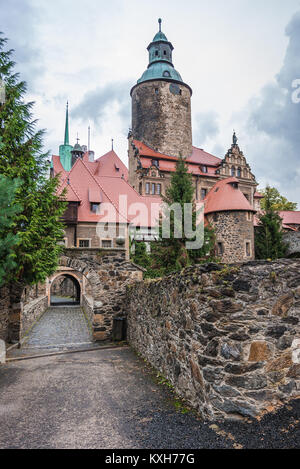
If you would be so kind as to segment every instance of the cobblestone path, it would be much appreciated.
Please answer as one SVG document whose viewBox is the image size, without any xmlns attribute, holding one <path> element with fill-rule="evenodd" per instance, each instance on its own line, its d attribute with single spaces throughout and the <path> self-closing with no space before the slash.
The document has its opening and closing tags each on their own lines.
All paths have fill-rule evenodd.
<svg viewBox="0 0 300 469">
<path fill-rule="evenodd" d="M 58 348 L 71 348 L 72 346 L 87 345 L 92 343 L 90 328 L 84 315 L 80 307 L 72 307 L 68 306 L 60 307 L 54 306 L 56 307 L 50 307 L 32 329 L 23 347 L 23 348 L 39 348 L 43 349 Z"/>
</svg>

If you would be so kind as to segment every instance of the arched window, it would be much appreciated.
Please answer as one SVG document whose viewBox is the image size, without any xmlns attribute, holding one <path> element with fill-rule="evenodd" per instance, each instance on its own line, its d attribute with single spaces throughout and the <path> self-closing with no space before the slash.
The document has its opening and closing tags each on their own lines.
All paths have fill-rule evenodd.
<svg viewBox="0 0 300 469">
<path fill-rule="evenodd" d="M 233 176 L 234 177 L 236 173 L 235 172 L 235 167 L 232 167 L 231 170 L 231 176 Z"/>
<path fill-rule="evenodd" d="M 171 76 L 169 71 L 164 71 L 163 73 L 163 77 L 170 77 Z"/>
<path fill-rule="evenodd" d="M 237 177 L 240 178 L 241 178 L 242 172 L 241 168 L 239 167 L 237 170 Z"/>
</svg>

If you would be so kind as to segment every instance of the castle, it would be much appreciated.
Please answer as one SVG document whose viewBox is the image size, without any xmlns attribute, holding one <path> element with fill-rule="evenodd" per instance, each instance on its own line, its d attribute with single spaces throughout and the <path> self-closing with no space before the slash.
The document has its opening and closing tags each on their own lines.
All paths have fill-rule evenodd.
<svg viewBox="0 0 300 469">
<path fill-rule="evenodd" d="M 174 48 L 161 29 L 161 20 L 159 20 L 159 30 L 148 47 L 149 57 L 148 67 L 131 91 L 132 105 L 132 125 L 128 137 L 128 170 L 113 150 L 96 160 L 92 151 L 76 143 L 73 148 L 69 143 L 69 125 L 67 108 L 64 144 L 60 146 L 59 156 L 52 156 L 52 175 L 61 174 L 61 191 L 66 188 L 68 204 L 65 219 L 67 226 L 65 240 L 66 247 L 91 248 L 111 248 L 125 245 L 129 257 L 129 236 L 147 243 L 156 239 L 153 229 L 157 224 L 160 200 L 165 193 L 179 156 L 185 157 L 195 188 L 195 201 L 204 201 L 206 222 L 213 226 L 216 234 L 216 253 L 223 262 L 241 262 L 255 259 L 254 236 L 255 213 L 260 210 L 261 195 L 257 191 L 258 184 L 234 133 L 231 146 L 222 160 L 192 145 L 191 105 L 192 90 L 174 67 L 172 55 Z M 150 209 L 142 214 L 129 208 L 140 204 Z M 108 214 L 102 209 L 108 202 L 113 208 L 113 214 Z M 128 203 L 123 206 L 120 202 L 120 196 L 125 196 Z M 118 228 L 114 234 L 110 229 L 115 221 Z M 98 230 L 101 225 L 108 227 L 106 235 L 104 229 Z M 156 207 L 156 212 L 151 214 L 150 207 Z"/>
</svg>

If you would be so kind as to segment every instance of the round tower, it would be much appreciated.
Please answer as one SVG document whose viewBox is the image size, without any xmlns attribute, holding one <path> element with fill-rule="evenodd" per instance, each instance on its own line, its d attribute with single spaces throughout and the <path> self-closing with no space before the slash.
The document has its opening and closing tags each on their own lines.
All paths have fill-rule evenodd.
<svg viewBox="0 0 300 469">
<path fill-rule="evenodd" d="M 159 31 L 148 47 L 149 55 L 149 64 L 147 69 L 131 91 L 132 103 L 132 132 L 133 138 L 142 142 L 157 151 L 168 155 L 188 157 L 192 154 L 191 98 L 192 92 L 191 88 L 183 82 L 180 74 L 175 70 L 172 60 L 173 45 L 168 40 L 161 30 L 161 20 L 159 20 Z"/>
</svg>

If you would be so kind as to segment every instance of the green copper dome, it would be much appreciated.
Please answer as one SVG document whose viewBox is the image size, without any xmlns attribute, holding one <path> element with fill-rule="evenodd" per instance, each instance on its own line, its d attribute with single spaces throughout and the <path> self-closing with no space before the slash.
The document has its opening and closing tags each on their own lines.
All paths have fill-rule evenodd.
<svg viewBox="0 0 300 469">
<path fill-rule="evenodd" d="M 168 41 L 166 36 L 161 30 L 161 19 L 159 19 L 159 32 L 155 36 L 153 40 L 150 44 L 147 49 L 149 52 L 149 64 L 147 70 L 143 74 L 141 78 L 137 82 L 138 84 L 146 81 L 153 80 L 161 79 L 180 82 L 183 82 L 181 75 L 175 69 L 172 60 L 172 55 L 173 47 L 172 43 Z"/>
</svg>

